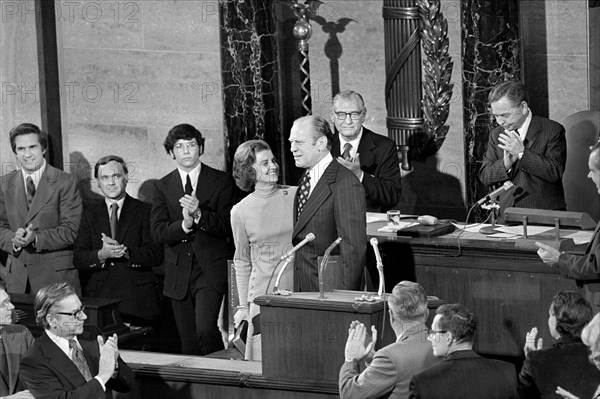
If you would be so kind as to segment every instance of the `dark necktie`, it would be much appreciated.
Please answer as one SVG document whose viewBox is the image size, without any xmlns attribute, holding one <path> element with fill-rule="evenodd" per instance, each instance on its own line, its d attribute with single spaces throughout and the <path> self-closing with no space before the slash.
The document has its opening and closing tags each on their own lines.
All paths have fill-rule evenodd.
<svg viewBox="0 0 600 399">
<path fill-rule="evenodd" d="M 28 207 L 32 202 L 35 195 L 36 190 L 35 185 L 31 177 L 32 176 L 27 176 L 26 183 L 27 193 L 27 197 Z"/>
<path fill-rule="evenodd" d="M 298 196 L 297 205 L 297 217 L 298 219 L 306 203 L 310 193 L 310 175 L 308 169 L 301 179 L 300 182 L 297 195 Z"/>
<path fill-rule="evenodd" d="M 352 158 L 350 154 L 351 148 L 352 150 L 352 146 L 349 142 L 344 145 L 344 149 L 342 155 L 343 159 L 350 162 L 351 160 L 352 162 Z"/>
<path fill-rule="evenodd" d="M 191 195 L 193 191 L 193 187 L 191 181 L 190 175 L 188 174 L 187 173 L 186 177 L 185 194 L 190 195 Z"/>
<path fill-rule="evenodd" d="M 74 339 L 69 339 L 69 346 L 72 360 L 87 382 L 91 380 L 92 376 L 88 365 L 82 350 L 79 347 L 77 343 Z"/>
<path fill-rule="evenodd" d="M 113 203 L 110 207 L 111 211 L 110 218 L 110 222 L 111 236 L 115 241 L 117 238 L 117 231 L 118 213 L 118 209 L 119 207 L 117 203 Z"/>
</svg>

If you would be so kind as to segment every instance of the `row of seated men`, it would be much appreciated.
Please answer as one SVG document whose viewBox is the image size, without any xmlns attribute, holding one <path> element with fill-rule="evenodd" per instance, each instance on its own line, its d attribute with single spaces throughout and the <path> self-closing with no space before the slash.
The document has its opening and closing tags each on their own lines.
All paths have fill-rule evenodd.
<svg viewBox="0 0 600 399">
<path fill-rule="evenodd" d="M 127 163 L 119 156 L 104 156 L 94 166 L 94 176 L 104 199 L 83 208 L 74 180 L 70 175 L 47 164 L 44 157 L 48 147 L 48 135 L 33 124 L 22 123 L 11 130 L 9 140 L 20 169 L 2 176 L 0 189 L 0 249 L 7 254 L 5 264 L 0 266 L 0 276 L 10 292 L 34 294 L 48 283 L 67 281 L 84 296 L 121 299 L 120 310 L 124 321 L 139 325 L 147 324 L 158 315 L 156 280 L 151 269 L 162 264 L 165 270 L 163 294 L 170 299 L 183 353 L 204 355 L 223 349 L 223 341 L 216 323 L 223 296 L 227 289 L 227 260 L 233 257 L 231 209 L 242 197 L 232 177 L 201 162 L 205 139 L 196 128 L 187 124 L 176 125 L 168 133 L 164 142 L 165 151 L 174 158 L 177 168 L 154 183 L 149 205 L 126 194 L 128 179 Z M 392 140 L 362 128 L 367 110 L 359 93 L 345 92 L 336 97 L 331 116 L 339 133 L 334 136 L 326 118 L 312 116 L 296 121 L 290 140 L 297 165 L 314 173 L 311 189 L 298 205 L 269 216 L 287 227 L 296 224 L 297 230 L 286 229 L 286 234 L 276 241 L 273 260 L 303 239 L 308 232 L 314 232 L 318 239 L 296 253 L 296 267 L 291 269 L 297 290 L 316 291 L 316 259 L 334 239 L 341 235 L 344 239 L 339 251 L 344 263 L 343 288 L 358 289 L 364 265 L 367 242 L 364 215 L 367 210 L 385 210 L 397 204 L 400 191 L 400 176 L 395 146 Z M 258 168 L 254 152 L 244 163 L 246 174 Z M 306 203 L 305 219 L 298 219 L 298 210 Z M 292 201 L 298 201 L 298 197 L 290 194 Z M 236 176 L 238 185 L 244 179 Z M 332 189 L 333 195 L 322 195 Z M 278 169 L 273 184 L 278 181 Z"/>
<path fill-rule="evenodd" d="M 537 327 L 527 333 L 525 349 L 526 358 L 518 377 L 513 364 L 482 357 L 472 350 L 477 325 L 475 317 L 465 306 L 458 304 L 443 305 L 438 308 L 430 329 L 425 324 L 428 317 L 427 295 L 418 283 L 404 281 L 396 285 L 388 300 L 391 325 L 397 337 L 396 342 L 374 352 L 378 332 L 373 325 L 370 334 L 361 322 L 351 322 L 345 347 L 345 360 L 340 370 L 339 387 L 341 399 L 356 398 L 495 399 L 560 397 L 569 398 L 600 398 L 600 313 L 593 317 L 591 305 L 579 294 L 569 291 L 561 291 L 555 295 L 549 309 L 548 328 L 556 342 L 548 348 L 537 337 Z M 116 334 L 106 339 L 100 336 L 93 342 L 78 340 L 86 318 L 85 309 L 72 286 L 67 283 L 54 283 L 39 290 L 35 299 L 34 307 L 37 323 L 45 329 L 34 345 L 31 333 L 23 326 L 11 324 L 12 305 L 4 287 L 0 285 L 0 397 L 16 399 L 41 398 L 110 398 L 112 391 L 129 392 L 133 384 L 133 376 L 128 366 L 120 359 Z M 360 371 L 363 360 L 367 367 Z"/>
</svg>

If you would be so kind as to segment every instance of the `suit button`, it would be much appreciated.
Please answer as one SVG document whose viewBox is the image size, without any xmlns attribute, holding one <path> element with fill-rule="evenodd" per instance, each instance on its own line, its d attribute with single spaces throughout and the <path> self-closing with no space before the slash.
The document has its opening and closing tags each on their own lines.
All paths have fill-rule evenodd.
<svg viewBox="0 0 600 399">
<path fill-rule="evenodd" d="M 190 253 L 188 253 L 187 256 L 192 256 L 192 254 Z"/>
</svg>

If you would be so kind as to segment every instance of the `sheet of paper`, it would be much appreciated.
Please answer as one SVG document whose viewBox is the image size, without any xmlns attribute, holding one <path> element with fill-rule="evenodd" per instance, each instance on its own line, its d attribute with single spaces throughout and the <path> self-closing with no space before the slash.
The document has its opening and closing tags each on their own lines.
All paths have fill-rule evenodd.
<svg viewBox="0 0 600 399">
<path fill-rule="evenodd" d="M 496 228 L 497 231 L 515 235 L 523 236 L 523 225 L 517 225 L 508 227 L 507 226 L 501 227 Z M 529 236 L 547 232 L 553 230 L 555 226 L 531 226 L 527 225 L 527 233 Z"/>
<path fill-rule="evenodd" d="M 578 245 L 588 243 L 590 242 L 593 236 L 594 231 L 586 230 L 584 231 L 578 231 L 574 233 L 567 235 L 563 236 L 566 238 L 572 238 L 575 244 Z"/>
<path fill-rule="evenodd" d="M 414 226 L 420 224 L 417 222 L 402 222 L 398 223 L 389 223 L 385 226 L 376 231 L 388 233 L 393 233 L 405 228 Z"/>
<path fill-rule="evenodd" d="M 486 237 L 495 238 L 512 239 L 516 239 L 520 237 L 521 236 L 513 234 L 507 233 L 497 233 L 489 235 Z"/>
<path fill-rule="evenodd" d="M 479 223 L 474 223 L 472 224 L 466 225 L 465 232 L 477 233 L 482 228 L 491 226 L 491 224 Z M 465 225 L 460 223 L 456 223 L 452 223 L 457 229 L 462 230 L 465 226 Z"/>
<path fill-rule="evenodd" d="M 366 215 L 366 222 L 368 223 L 379 222 L 383 222 L 381 221 L 387 222 L 387 215 L 388 214 L 384 213 L 367 212 Z"/>
</svg>

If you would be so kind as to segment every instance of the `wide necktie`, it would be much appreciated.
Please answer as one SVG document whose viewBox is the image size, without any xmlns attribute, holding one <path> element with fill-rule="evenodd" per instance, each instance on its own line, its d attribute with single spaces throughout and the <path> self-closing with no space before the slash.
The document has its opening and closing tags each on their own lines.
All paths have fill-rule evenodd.
<svg viewBox="0 0 600 399">
<path fill-rule="evenodd" d="M 112 203 L 110 207 L 111 211 L 110 217 L 110 221 L 111 237 L 115 240 L 117 240 L 117 231 L 118 213 L 118 209 L 119 207 L 117 203 Z"/>
<path fill-rule="evenodd" d="M 35 195 L 36 191 L 35 185 L 31 176 L 27 176 L 26 183 L 27 193 L 27 197 L 28 207 L 32 202 Z"/>
<path fill-rule="evenodd" d="M 193 191 L 193 187 L 191 181 L 190 175 L 188 174 L 187 173 L 186 177 L 185 194 L 190 195 L 191 195 Z"/>
<path fill-rule="evenodd" d="M 351 148 L 352 150 L 352 146 L 349 142 L 344 145 L 344 149 L 342 155 L 343 159 L 350 162 L 351 160 L 352 162 L 352 158 L 350 154 Z"/>
<path fill-rule="evenodd" d="M 69 339 L 69 346 L 72 360 L 83 376 L 85 378 L 86 382 L 91 380 L 92 376 L 88 365 L 82 350 L 79 347 L 77 343 L 74 339 Z"/>
<path fill-rule="evenodd" d="M 297 217 L 298 219 L 306 203 L 310 193 L 310 175 L 308 169 L 303 176 L 300 181 L 297 195 L 298 199 L 297 200 Z"/>
</svg>

